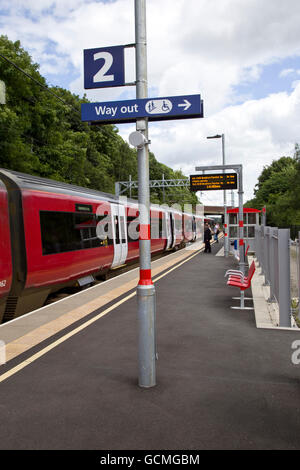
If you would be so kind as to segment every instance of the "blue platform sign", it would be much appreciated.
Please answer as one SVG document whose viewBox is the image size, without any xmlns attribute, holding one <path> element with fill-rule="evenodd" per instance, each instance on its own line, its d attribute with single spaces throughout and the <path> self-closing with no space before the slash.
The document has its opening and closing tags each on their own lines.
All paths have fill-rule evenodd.
<svg viewBox="0 0 300 470">
<path fill-rule="evenodd" d="M 156 121 L 177 119 L 198 118 L 203 118 L 203 102 L 200 94 L 196 95 L 188 95 L 172 97 L 152 98 L 96 103 L 85 103 L 81 105 L 81 115 L 82 121 L 86 121 L 98 123 L 126 123 L 133 122 L 139 118 L 148 118 L 149 121 Z"/>
<path fill-rule="evenodd" d="M 88 49 L 84 50 L 84 88 L 86 89 L 108 87 L 121 86 L 125 85 L 124 47 L 125 46 L 113 46 L 111 47 Z"/>
</svg>

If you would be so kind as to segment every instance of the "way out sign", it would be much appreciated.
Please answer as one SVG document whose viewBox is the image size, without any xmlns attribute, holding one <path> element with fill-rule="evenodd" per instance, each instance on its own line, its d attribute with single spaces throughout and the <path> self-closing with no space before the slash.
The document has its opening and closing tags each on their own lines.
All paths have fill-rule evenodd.
<svg viewBox="0 0 300 470">
<path fill-rule="evenodd" d="M 185 95 L 185 96 L 150 98 L 121 101 L 94 103 L 85 103 L 81 105 L 81 115 L 82 121 L 86 121 L 98 123 L 126 123 L 133 122 L 139 118 L 148 118 L 149 121 L 156 121 L 176 119 L 183 119 L 199 117 L 203 117 L 203 102 L 200 95 Z"/>
</svg>

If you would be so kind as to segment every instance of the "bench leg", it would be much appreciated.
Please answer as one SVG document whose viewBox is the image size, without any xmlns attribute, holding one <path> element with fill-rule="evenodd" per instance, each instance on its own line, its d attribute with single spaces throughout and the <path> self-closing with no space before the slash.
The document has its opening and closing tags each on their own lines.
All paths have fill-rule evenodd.
<svg viewBox="0 0 300 470">
<path fill-rule="evenodd" d="M 237 300 L 241 300 L 241 297 L 232 297 L 232 299 Z M 244 296 L 244 300 L 253 300 L 253 298 L 245 297 Z"/>
<path fill-rule="evenodd" d="M 244 295 L 244 291 L 241 291 L 241 297 L 237 297 L 237 299 L 240 299 L 240 306 L 236 307 L 235 306 L 233 307 L 229 307 L 232 309 L 250 310 L 254 310 L 254 308 L 252 307 L 245 307 L 244 301 L 245 299 Z M 251 298 L 250 299 L 251 301 Z"/>
</svg>

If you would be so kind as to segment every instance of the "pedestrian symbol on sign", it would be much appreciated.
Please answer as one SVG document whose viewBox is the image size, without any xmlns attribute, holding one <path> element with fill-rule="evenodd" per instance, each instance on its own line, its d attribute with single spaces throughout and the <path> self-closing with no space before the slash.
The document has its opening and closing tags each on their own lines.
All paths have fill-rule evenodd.
<svg viewBox="0 0 300 470">
<path fill-rule="evenodd" d="M 168 99 L 157 99 L 155 100 L 151 100 L 146 103 L 145 108 L 146 112 L 149 114 L 163 114 L 170 113 L 172 109 L 172 102 Z"/>
<path fill-rule="evenodd" d="M 148 105 L 145 106 L 148 106 L 148 112 L 150 113 L 154 111 L 156 107 L 153 101 L 150 102 L 146 104 Z"/>
</svg>

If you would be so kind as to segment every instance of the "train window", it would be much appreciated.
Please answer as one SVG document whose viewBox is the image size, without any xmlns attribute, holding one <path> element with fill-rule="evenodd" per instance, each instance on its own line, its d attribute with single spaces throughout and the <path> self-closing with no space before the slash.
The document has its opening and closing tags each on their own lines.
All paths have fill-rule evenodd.
<svg viewBox="0 0 300 470">
<path fill-rule="evenodd" d="M 118 216 L 114 216 L 113 219 L 114 219 L 115 233 L 115 242 L 116 244 L 120 244 L 120 240 L 119 227 L 119 220 Z"/>
<path fill-rule="evenodd" d="M 120 223 L 121 233 L 121 237 L 122 243 L 126 243 L 125 225 L 125 223 L 124 216 L 120 216 Z"/>
<path fill-rule="evenodd" d="M 159 222 L 157 217 L 154 217 L 151 213 L 151 220 L 150 218 L 151 227 L 150 225 L 151 233 L 151 239 L 159 239 Z M 157 216 L 157 213 L 156 214 Z"/>
<path fill-rule="evenodd" d="M 128 243 L 131 242 L 135 242 L 139 240 L 139 221 L 138 217 L 127 216 L 127 231 Z"/>
<path fill-rule="evenodd" d="M 106 240 L 102 240 L 97 237 L 96 229 L 97 223 L 106 216 L 96 216 L 93 214 L 82 214 L 67 212 L 45 211 L 40 211 L 41 234 L 43 255 L 59 253 L 84 249 L 100 247 L 107 244 Z"/>
<path fill-rule="evenodd" d="M 111 218 L 107 211 L 105 211 L 104 215 L 99 216 L 101 215 L 96 216 L 96 225 L 98 228 L 98 236 L 101 236 L 100 240 L 103 240 L 103 245 L 106 246 L 113 245 L 112 227 Z"/>
<path fill-rule="evenodd" d="M 164 214 L 161 212 L 153 212 L 151 215 L 151 239 L 156 239 L 165 238 L 163 227 L 163 220 Z M 156 217 L 153 217 L 155 213 Z"/>
<path fill-rule="evenodd" d="M 159 237 L 162 238 L 163 238 L 163 224 L 162 213 L 160 213 L 159 216 Z"/>
<path fill-rule="evenodd" d="M 196 223 L 196 227 L 198 232 L 202 232 L 201 231 L 203 228 L 203 222 L 201 220 L 197 220 Z"/>
<path fill-rule="evenodd" d="M 180 218 L 175 218 L 175 227 L 178 232 L 181 232 L 182 230 L 182 219 Z"/>
<path fill-rule="evenodd" d="M 96 229 L 96 220 L 95 216 L 88 214 L 75 214 L 75 230 L 79 231 L 80 235 L 81 243 L 82 248 L 90 248 L 98 246 L 102 244 L 97 236 Z"/>
<path fill-rule="evenodd" d="M 184 229 L 185 233 L 189 233 L 189 232 L 193 231 L 194 221 L 187 217 L 184 217 Z"/>
<path fill-rule="evenodd" d="M 165 212 L 162 212 L 161 225 L 161 238 L 167 238 L 167 225 L 166 216 Z"/>
</svg>

